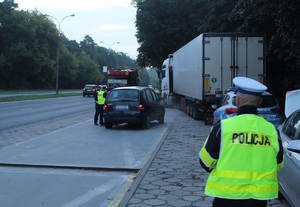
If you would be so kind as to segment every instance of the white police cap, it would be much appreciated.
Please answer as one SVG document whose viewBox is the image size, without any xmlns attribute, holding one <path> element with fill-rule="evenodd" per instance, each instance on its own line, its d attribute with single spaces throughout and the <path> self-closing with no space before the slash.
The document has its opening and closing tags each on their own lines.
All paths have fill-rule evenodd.
<svg viewBox="0 0 300 207">
<path fill-rule="evenodd" d="M 238 92 L 250 95 L 259 96 L 261 96 L 262 93 L 267 90 L 267 87 L 259 82 L 253 79 L 245 77 L 235 77 L 233 80 L 233 82 L 235 85 Z"/>
</svg>

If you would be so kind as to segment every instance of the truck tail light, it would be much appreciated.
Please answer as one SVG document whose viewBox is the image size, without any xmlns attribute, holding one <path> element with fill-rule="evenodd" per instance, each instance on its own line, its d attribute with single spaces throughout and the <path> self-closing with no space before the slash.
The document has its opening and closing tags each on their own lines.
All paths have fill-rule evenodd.
<svg viewBox="0 0 300 207">
<path fill-rule="evenodd" d="M 144 110 L 144 106 L 141 104 L 139 104 L 138 107 L 137 111 L 138 110 L 140 112 Z"/>
<path fill-rule="evenodd" d="M 263 84 L 264 84 L 264 75 L 263 74 L 259 74 L 258 77 L 258 81 Z"/>
<path fill-rule="evenodd" d="M 209 76 L 206 76 L 205 79 L 205 90 L 208 91 L 209 91 Z"/>
<path fill-rule="evenodd" d="M 226 108 L 225 110 L 225 114 L 233 114 L 238 112 L 238 109 L 236 108 Z"/>
</svg>

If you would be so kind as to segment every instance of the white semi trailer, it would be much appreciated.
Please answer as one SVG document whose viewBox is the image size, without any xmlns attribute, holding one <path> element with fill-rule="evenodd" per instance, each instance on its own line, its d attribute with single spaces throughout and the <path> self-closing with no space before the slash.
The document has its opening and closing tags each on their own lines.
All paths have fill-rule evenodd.
<svg viewBox="0 0 300 207">
<path fill-rule="evenodd" d="M 260 82 L 265 84 L 266 75 L 265 62 L 265 35 L 261 34 L 218 33 L 203 33 L 173 53 L 163 62 L 162 71 L 162 97 L 166 106 L 170 106 L 175 105 L 184 110 L 195 119 L 208 119 L 212 113 L 211 105 L 218 103 L 229 88 L 233 86 L 232 79 L 238 76 L 243 76 L 252 78 Z"/>
</svg>

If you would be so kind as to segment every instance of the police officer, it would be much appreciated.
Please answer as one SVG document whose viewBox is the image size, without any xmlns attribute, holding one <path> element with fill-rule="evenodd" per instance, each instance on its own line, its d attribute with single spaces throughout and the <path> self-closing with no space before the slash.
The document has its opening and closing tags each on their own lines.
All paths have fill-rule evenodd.
<svg viewBox="0 0 300 207">
<path fill-rule="evenodd" d="M 106 87 L 103 85 L 99 85 L 97 88 L 97 92 L 96 92 L 94 97 L 95 101 L 95 110 L 94 121 L 94 125 L 98 125 L 98 123 L 97 123 L 99 115 L 100 115 L 100 119 L 99 120 L 100 126 L 102 126 L 104 125 L 103 118 L 103 107 L 107 93 L 105 90 L 106 90 Z"/>
<path fill-rule="evenodd" d="M 232 80 L 236 87 L 237 92 L 236 97 L 236 104 L 238 108 L 238 115 L 228 119 L 225 119 L 214 125 L 203 146 L 199 152 L 200 164 L 206 171 L 210 172 L 205 188 L 205 194 L 214 197 L 213 203 L 213 207 L 267 207 L 267 201 L 278 197 L 278 191 L 277 170 L 281 169 L 283 165 L 283 153 L 282 144 L 279 138 L 279 134 L 274 126 L 263 118 L 257 115 L 257 108 L 260 104 L 262 100 L 260 96 L 262 92 L 266 90 L 266 86 L 252 79 L 244 77 L 237 77 Z"/>
</svg>

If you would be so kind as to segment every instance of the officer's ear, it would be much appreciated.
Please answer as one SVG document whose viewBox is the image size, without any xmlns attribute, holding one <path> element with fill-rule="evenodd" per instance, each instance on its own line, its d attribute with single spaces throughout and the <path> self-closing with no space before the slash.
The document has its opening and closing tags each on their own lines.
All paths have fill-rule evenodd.
<svg viewBox="0 0 300 207">
<path fill-rule="evenodd" d="M 236 106 L 239 107 L 240 99 L 240 97 L 237 93 L 236 95 Z"/>
</svg>

